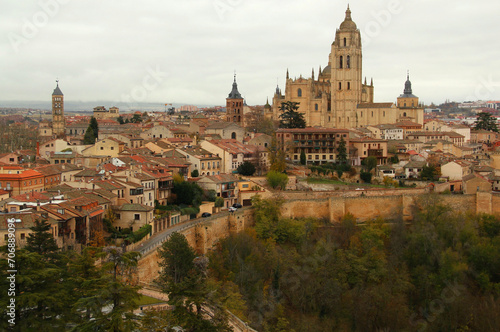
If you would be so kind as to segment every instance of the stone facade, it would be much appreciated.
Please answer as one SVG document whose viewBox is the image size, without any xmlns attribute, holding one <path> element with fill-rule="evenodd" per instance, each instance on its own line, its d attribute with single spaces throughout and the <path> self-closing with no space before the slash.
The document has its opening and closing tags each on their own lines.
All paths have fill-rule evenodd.
<svg viewBox="0 0 500 332">
<path fill-rule="evenodd" d="M 352 20 L 350 10 L 348 6 L 345 18 L 336 32 L 335 40 L 332 44 L 328 64 L 323 70 L 319 69 L 317 79 L 312 71 L 311 78 L 303 78 L 302 74 L 298 79 L 291 79 L 287 70 L 284 96 L 278 86 L 273 98 L 272 115 L 265 112 L 266 116 L 278 121 L 281 112 L 280 108 L 282 102 L 290 101 L 299 103 L 299 112 L 303 113 L 308 126 L 318 126 L 332 128 L 343 128 L 347 129 L 387 123 L 394 123 L 404 120 L 410 120 L 423 124 L 423 108 L 419 107 L 418 98 L 411 93 L 411 84 L 408 76 L 404 92 L 398 99 L 398 106 L 391 103 L 374 103 L 374 90 L 373 79 L 369 85 L 365 78 L 362 82 L 362 48 L 360 31 Z"/>
<path fill-rule="evenodd" d="M 64 106 L 64 96 L 58 85 L 58 80 L 57 85 L 52 95 L 52 134 L 58 136 L 65 134 L 65 129 Z"/>
<path fill-rule="evenodd" d="M 236 80 L 236 76 L 235 74 L 233 85 L 231 91 L 226 99 L 226 122 L 234 122 L 240 124 L 243 120 L 243 98 L 239 92 L 238 92 Z"/>
</svg>

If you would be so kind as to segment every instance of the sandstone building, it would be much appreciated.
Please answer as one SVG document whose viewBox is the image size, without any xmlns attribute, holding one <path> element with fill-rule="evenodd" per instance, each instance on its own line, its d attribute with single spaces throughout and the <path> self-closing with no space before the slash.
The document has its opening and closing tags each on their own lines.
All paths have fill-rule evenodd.
<svg viewBox="0 0 500 332">
<path fill-rule="evenodd" d="M 291 79 L 287 70 L 286 78 L 285 95 L 277 86 L 272 103 L 272 112 L 265 112 L 266 116 L 278 120 L 281 113 L 280 108 L 282 102 L 290 101 L 299 103 L 299 112 L 303 113 L 308 126 L 318 126 L 330 128 L 344 128 L 348 129 L 380 124 L 395 123 L 399 121 L 407 120 L 423 124 L 423 108 L 419 107 L 418 98 L 412 94 L 411 83 L 408 75 L 403 94 L 399 96 L 397 105 L 391 102 L 374 103 L 374 89 L 373 80 L 367 85 L 366 77 L 362 82 L 362 47 L 360 31 L 351 17 L 351 12 L 348 6 L 345 19 L 337 30 L 327 65 L 322 71 L 321 66 L 316 78 L 313 69 L 311 78 L 303 78 Z"/>
<path fill-rule="evenodd" d="M 52 97 L 52 134 L 57 136 L 64 135 L 65 131 L 64 107 L 64 96 L 58 85 L 58 80 L 56 80 L 57 85 L 53 92 Z"/>
</svg>

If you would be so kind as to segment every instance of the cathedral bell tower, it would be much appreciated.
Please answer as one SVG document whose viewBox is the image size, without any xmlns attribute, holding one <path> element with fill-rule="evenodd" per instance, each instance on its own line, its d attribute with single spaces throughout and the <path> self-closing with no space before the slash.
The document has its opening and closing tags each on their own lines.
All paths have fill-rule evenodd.
<svg viewBox="0 0 500 332">
<path fill-rule="evenodd" d="M 64 96 L 58 85 L 58 80 L 56 80 L 57 85 L 53 92 L 52 97 L 52 132 L 54 136 L 57 136 L 65 134 L 65 130 L 64 107 Z"/>
<path fill-rule="evenodd" d="M 348 5 L 346 13 L 345 19 L 337 30 L 335 38 L 331 48 L 330 58 L 331 68 L 331 84 L 332 110 L 333 122 L 337 128 L 351 128 L 356 127 L 356 106 L 362 102 L 362 51 L 360 31 L 352 20 L 351 16 L 351 12 Z"/>
</svg>

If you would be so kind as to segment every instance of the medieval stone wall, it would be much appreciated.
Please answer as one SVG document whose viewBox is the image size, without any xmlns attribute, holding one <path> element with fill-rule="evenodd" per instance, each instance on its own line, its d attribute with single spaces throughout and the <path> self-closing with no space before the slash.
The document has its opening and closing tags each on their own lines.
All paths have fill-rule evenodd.
<svg viewBox="0 0 500 332">
<path fill-rule="evenodd" d="M 347 213 L 352 214 L 357 221 L 362 222 L 378 217 L 390 220 L 401 218 L 410 222 L 413 218 L 415 201 L 422 195 L 416 190 L 393 191 L 389 190 L 387 195 L 381 195 L 382 191 L 366 191 L 362 196 L 356 192 L 351 192 L 355 197 L 341 196 L 332 196 L 332 192 L 306 192 L 302 193 L 302 198 L 296 193 L 287 192 L 280 194 L 281 197 L 286 198 L 282 208 L 282 217 L 297 218 L 310 217 L 328 220 L 333 223 L 339 222 Z M 217 242 L 233 233 L 240 232 L 253 225 L 252 208 L 245 208 L 232 213 L 220 213 L 182 230 L 189 244 L 200 254 L 206 254 Z M 500 194 L 480 193 L 472 195 L 439 195 L 440 199 L 454 211 L 461 212 L 486 213 L 500 215 Z M 141 283 L 151 283 L 157 276 L 159 271 L 157 250 L 154 250 L 142 257 L 139 263 L 138 276 Z M 296 197 L 294 200 L 289 197 Z"/>
</svg>

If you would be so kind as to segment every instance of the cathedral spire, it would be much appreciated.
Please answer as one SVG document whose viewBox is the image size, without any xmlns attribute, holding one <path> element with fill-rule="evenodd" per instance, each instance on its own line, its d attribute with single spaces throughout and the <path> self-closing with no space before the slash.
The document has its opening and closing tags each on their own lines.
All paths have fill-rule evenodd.
<svg viewBox="0 0 500 332">
<path fill-rule="evenodd" d="M 371 78 L 371 86 L 373 86 L 373 78 Z"/>
<path fill-rule="evenodd" d="M 289 72 L 287 67 L 286 78 L 287 79 L 289 79 Z"/>
<path fill-rule="evenodd" d="M 312 68 L 312 80 L 314 80 L 314 68 Z"/>
</svg>

